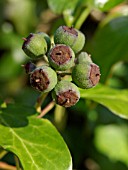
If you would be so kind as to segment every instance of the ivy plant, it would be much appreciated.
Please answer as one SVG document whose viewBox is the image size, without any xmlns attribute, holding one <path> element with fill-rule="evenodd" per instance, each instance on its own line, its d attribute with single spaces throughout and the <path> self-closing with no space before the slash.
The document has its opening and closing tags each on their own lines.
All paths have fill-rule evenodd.
<svg viewBox="0 0 128 170">
<path fill-rule="evenodd" d="M 74 168 L 74 163 L 72 159 L 72 154 L 64 137 L 62 138 L 61 129 L 65 124 L 66 119 L 65 117 L 67 108 L 62 106 L 69 106 L 66 98 L 66 104 L 60 104 L 57 99 L 53 101 L 52 96 L 56 95 L 60 89 L 59 85 L 52 95 L 50 91 L 35 93 L 33 88 L 30 92 L 31 94 L 30 98 L 27 98 L 27 94 L 23 96 L 19 96 L 21 102 L 21 98 L 22 98 L 22 104 L 19 102 L 7 102 L 1 95 L 0 102 L 0 158 L 2 159 L 9 152 L 13 153 L 15 160 L 15 165 L 17 170 L 72 170 Z M 82 26 L 90 15 L 93 15 L 93 11 L 98 11 L 98 14 L 103 14 L 108 13 L 99 23 L 99 24 L 93 36 L 89 39 L 87 37 L 83 52 L 88 51 L 97 68 L 99 66 L 101 73 L 101 79 L 96 82 L 96 87 L 83 89 L 78 86 L 78 97 L 80 101 L 84 101 L 88 110 L 96 110 L 98 105 L 109 110 L 113 114 L 114 114 L 121 119 L 128 119 L 128 87 L 120 89 L 111 86 L 111 75 L 114 75 L 114 65 L 121 62 L 128 62 L 128 53 L 127 49 L 128 39 L 128 15 L 122 13 L 109 13 L 114 7 L 126 2 L 123 0 L 108 0 L 104 1 L 96 0 L 76 0 L 72 1 L 66 0 L 47 0 L 46 5 L 54 14 L 62 17 L 65 27 L 73 28 L 82 34 L 81 30 Z M 106 139 L 110 128 L 101 126 L 96 129 L 95 134 L 97 134 L 95 141 L 95 145 L 103 154 L 107 154 L 114 159 L 121 161 L 127 165 L 128 158 L 125 151 L 128 149 L 126 146 L 127 140 L 121 145 L 126 147 L 124 153 L 122 150 L 117 159 L 114 151 L 110 154 L 110 148 L 104 148 L 104 141 L 101 136 Z M 19 68 L 20 64 L 24 64 L 23 62 L 15 63 L 11 55 L 9 59 L 6 58 L 8 51 L 0 64 L 0 77 L 7 79 L 11 76 L 17 76 Z M 71 80 L 71 72 L 67 72 L 64 70 L 59 70 L 57 66 L 56 73 L 59 81 L 66 76 L 68 80 Z M 9 35 L 13 37 L 12 44 L 18 49 L 22 47 L 22 41 L 14 35 Z M 70 94 L 71 90 L 77 88 L 72 85 L 72 89 L 67 88 L 71 85 L 64 84 L 72 98 L 75 96 Z M 57 117 L 59 124 L 55 123 L 52 118 L 47 115 L 54 113 L 54 119 Z M 116 130 L 116 126 L 112 125 L 113 130 L 112 132 L 117 138 L 118 127 Z M 3 71 L 7 63 L 13 63 L 11 67 L 6 71 Z M 44 57 L 44 63 L 53 62 L 51 59 Z M 3 165 L 3 169 L 13 169 L 13 166 Z M 3 46 L 6 50 L 9 46 L 8 42 L 4 42 Z M 52 63 L 52 70 L 56 69 L 56 65 Z M 79 107 L 79 101 L 76 105 L 71 108 Z M 43 48 L 43 54 L 49 55 Z M 25 71 L 19 71 L 22 76 L 25 72 Z M 19 44 L 15 45 L 15 41 L 19 41 Z M 122 138 L 122 134 L 119 132 L 120 138 Z M 75 52 L 71 51 L 72 57 Z M 52 91 L 54 87 L 50 86 Z M 53 35 L 50 36 L 52 41 Z M 33 104 L 28 105 L 27 102 Z M 125 127 L 121 127 L 121 129 L 125 129 Z M 113 147 L 113 143 L 109 143 Z M 73 67 L 72 62 L 70 67 Z M 60 68 L 65 70 L 65 67 Z M 23 41 L 26 41 L 25 37 Z M 52 49 L 54 46 L 52 43 Z M 100 74 L 98 71 L 98 77 Z M 35 82 L 39 80 L 37 78 Z M 59 123 L 59 117 L 61 121 Z M 88 65 L 90 66 L 90 61 Z M 27 70 L 29 76 L 29 71 Z M 27 79 L 29 79 L 28 75 Z"/>
</svg>

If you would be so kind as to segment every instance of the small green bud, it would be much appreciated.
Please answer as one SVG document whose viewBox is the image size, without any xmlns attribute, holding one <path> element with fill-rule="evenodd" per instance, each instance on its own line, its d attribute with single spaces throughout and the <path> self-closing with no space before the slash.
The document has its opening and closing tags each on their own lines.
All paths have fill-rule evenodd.
<svg viewBox="0 0 128 170">
<path fill-rule="evenodd" d="M 44 37 L 39 34 L 30 33 L 30 35 L 26 38 L 24 38 L 24 42 L 22 46 L 23 51 L 31 58 L 33 59 L 37 59 L 43 56 L 47 51 L 47 43 Z"/>
<path fill-rule="evenodd" d="M 85 52 L 81 52 L 78 56 L 77 59 L 77 63 L 80 64 L 86 64 L 89 63 L 87 64 L 92 63 L 91 56 L 89 55 Z"/>
<path fill-rule="evenodd" d="M 55 99 L 56 103 L 62 106 L 66 107 L 70 107 L 74 105 L 78 102 L 80 97 L 80 93 L 78 87 L 74 84 L 68 81 L 62 80 L 58 82 L 54 89 L 53 94 L 53 98 Z"/>
<path fill-rule="evenodd" d="M 46 33 L 42 32 L 38 32 L 39 36 L 40 35 L 46 40 L 47 44 L 47 50 L 48 52 L 51 46 L 51 39 L 50 38 Z"/>
<path fill-rule="evenodd" d="M 97 64 L 91 63 L 87 64 L 83 63 L 85 64 L 75 64 L 77 65 L 73 68 L 72 75 L 72 79 L 75 84 L 79 87 L 85 89 L 91 88 L 97 84 L 99 82 L 100 78 L 100 73 L 99 66 L 95 65 Z"/>
<path fill-rule="evenodd" d="M 48 59 L 50 64 L 54 69 L 62 71 L 70 69 L 74 64 L 75 56 L 74 52 L 73 51 L 70 47 L 63 44 L 57 44 L 57 45 L 53 47 L 50 51 L 48 55 Z"/>
<path fill-rule="evenodd" d="M 82 50 L 83 46 L 84 48 L 85 41 L 85 37 L 83 33 L 76 29 L 72 27 L 62 26 L 60 26 L 56 31 L 54 35 L 54 40 L 55 44 L 64 44 L 70 46 L 75 53 L 77 53 Z"/>
<path fill-rule="evenodd" d="M 57 83 L 57 76 L 54 70 L 47 66 L 46 66 L 42 65 L 44 66 L 38 67 L 34 70 L 33 71 L 32 73 L 31 71 L 30 78 L 30 83 L 32 87 L 41 92 L 48 92 L 52 90 L 55 86 Z"/>
</svg>

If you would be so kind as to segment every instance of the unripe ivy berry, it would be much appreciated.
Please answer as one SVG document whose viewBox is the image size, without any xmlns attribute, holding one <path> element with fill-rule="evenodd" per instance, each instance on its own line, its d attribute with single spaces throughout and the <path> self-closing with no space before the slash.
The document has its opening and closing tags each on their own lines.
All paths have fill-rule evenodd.
<svg viewBox="0 0 128 170">
<path fill-rule="evenodd" d="M 83 46 L 84 48 L 85 41 L 85 37 L 83 33 L 76 29 L 72 27 L 62 26 L 60 26 L 56 31 L 54 35 L 54 40 L 55 44 L 64 44 L 70 46 L 75 53 L 77 53 L 82 50 Z"/>
<path fill-rule="evenodd" d="M 85 52 L 81 52 L 78 56 L 77 59 L 77 63 L 80 64 L 87 64 L 92 63 L 92 60 L 90 55 Z"/>
<path fill-rule="evenodd" d="M 38 67 L 34 70 L 33 71 L 30 75 L 30 83 L 32 87 L 41 92 L 48 92 L 52 90 L 55 86 L 57 83 L 57 76 L 54 70 L 47 66 L 40 66 L 42 67 Z"/>
<path fill-rule="evenodd" d="M 35 59 L 42 57 L 47 51 L 47 43 L 44 37 L 37 33 L 38 34 L 30 33 L 30 35 L 26 38 L 24 38 L 24 42 L 22 46 L 23 51 L 27 54 L 25 55 L 28 55 L 30 58 Z"/>
<path fill-rule="evenodd" d="M 58 82 L 54 89 L 53 93 L 53 97 L 58 105 L 60 105 L 64 107 L 70 107 L 74 105 L 78 102 L 80 97 L 80 93 L 78 87 L 74 84 L 68 81 L 62 80 L 59 82 Z"/>
<path fill-rule="evenodd" d="M 38 34 L 44 38 L 46 40 L 47 44 L 47 51 L 50 49 L 51 45 L 51 39 L 50 38 L 46 33 L 42 32 L 38 32 Z"/>
<path fill-rule="evenodd" d="M 75 56 L 74 52 L 73 51 L 70 47 L 63 44 L 57 44 L 57 45 L 53 47 L 50 51 L 48 55 L 48 59 L 50 64 L 54 69 L 62 71 L 70 69 L 74 64 Z"/>
<path fill-rule="evenodd" d="M 97 65 L 93 63 L 88 63 L 90 64 L 75 64 L 77 65 L 73 68 L 72 75 L 72 79 L 75 84 L 79 87 L 85 89 L 91 88 L 95 86 L 99 82 L 100 78 L 100 73 L 99 66 L 97 66 Z"/>
</svg>

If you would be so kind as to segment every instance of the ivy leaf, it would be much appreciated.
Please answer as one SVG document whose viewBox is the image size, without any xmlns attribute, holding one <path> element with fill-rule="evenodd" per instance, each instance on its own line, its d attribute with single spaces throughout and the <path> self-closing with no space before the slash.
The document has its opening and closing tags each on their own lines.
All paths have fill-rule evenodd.
<svg viewBox="0 0 128 170">
<path fill-rule="evenodd" d="M 107 79 L 106 78 L 110 72 L 111 66 L 115 63 L 122 60 L 127 61 L 128 61 L 128 51 L 126 47 L 127 47 L 128 41 L 128 18 L 127 16 L 123 17 L 120 17 L 112 20 L 103 27 L 98 29 L 95 34 L 93 39 L 92 40 L 92 44 L 90 44 L 89 50 L 92 57 L 95 62 L 96 63 L 100 66 L 101 70 L 101 74 L 102 74 L 101 78 L 101 82 L 103 82 Z"/>
<path fill-rule="evenodd" d="M 112 125 L 98 126 L 95 130 L 95 137 L 94 142 L 95 140 L 95 145 L 99 151 L 111 159 L 111 160 L 116 161 L 120 161 L 128 165 L 128 137 L 127 139 L 128 132 L 127 130 L 128 126 L 122 126 L 111 124 Z M 116 140 L 116 145 L 115 143 Z"/>
<path fill-rule="evenodd" d="M 10 151 L 14 153 L 18 156 L 20 160 L 24 170 L 29 170 L 27 169 L 36 170 L 49 170 L 47 169 L 56 170 L 71 170 L 72 168 L 72 163 L 70 154 L 68 149 L 64 141 L 53 125 L 47 120 L 46 119 L 42 119 L 36 118 L 34 109 L 29 107 L 18 106 L 12 105 L 10 105 L 6 108 L 1 110 L 0 113 L 0 134 L 1 132 L 0 139 L 0 145 L 5 149 Z"/>
<path fill-rule="evenodd" d="M 66 9 L 70 10 L 69 9 L 73 11 L 76 8 L 80 5 L 85 6 L 85 5 L 90 6 L 93 10 L 93 8 L 97 8 L 101 10 L 102 11 L 107 11 L 111 9 L 121 3 L 125 1 L 126 0 L 103 0 L 105 1 L 101 0 L 75 0 L 71 1 L 67 0 L 48 0 L 48 4 L 50 9 L 54 12 L 58 14 L 62 14 L 64 10 L 68 10 Z"/>
<path fill-rule="evenodd" d="M 123 118 L 124 118 L 128 119 L 128 90 L 119 90 L 110 88 L 103 85 L 97 85 L 97 86 L 91 89 L 86 90 L 80 89 L 82 99 L 83 98 L 89 99 L 98 103 L 106 107 L 110 110 L 115 114 Z"/>
<path fill-rule="evenodd" d="M 54 12 L 58 14 L 62 14 L 64 10 L 69 9 L 72 11 L 74 10 L 77 5 L 82 1 L 80 0 L 75 0 L 71 1 L 67 0 L 48 0 L 48 4 L 50 9 Z"/>
<path fill-rule="evenodd" d="M 107 11 L 119 4 L 125 1 L 123 0 L 94 0 L 92 1 L 94 6 L 102 11 Z"/>
</svg>

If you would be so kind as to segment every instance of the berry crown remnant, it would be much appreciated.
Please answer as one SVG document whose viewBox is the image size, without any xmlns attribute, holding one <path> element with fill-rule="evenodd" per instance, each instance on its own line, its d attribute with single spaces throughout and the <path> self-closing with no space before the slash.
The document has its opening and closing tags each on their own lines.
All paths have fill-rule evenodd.
<svg viewBox="0 0 128 170">
<path fill-rule="evenodd" d="M 49 62 L 53 68 L 55 68 L 57 70 L 67 70 L 69 69 L 74 65 L 75 55 L 72 49 L 68 46 L 61 44 L 57 44 L 59 45 L 55 45 L 50 51 L 48 55 Z"/>
<path fill-rule="evenodd" d="M 58 82 L 54 89 L 53 94 L 53 98 L 55 99 L 56 103 L 62 106 L 66 107 L 70 107 L 74 105 L 78 102 L 80 97 L 80 93 L 78 87 L 74 84 L 70 82 L 65 80 L 62 80 Z"/>
<path fill-rule="evenodd" d="M 97 64 L 91 63 L 86 63 L 88 64 L 82 63 L 84 64 L 76 64 L 74 68 L 73 67 L 72 76 L 73 82 L 79 87 L 85 89 L 91 88 L 97 85 L 100 79 L 100 73 L 99 66 L 95 65 Z"/>
<path fill-rule="evenodd" d="M 30 83 L 32 87 L 41 92 L 48 92 L 52 90 L 55 86 L 57 83 L 57 76 L 54 70 L 51 68 L 47 66 L 41 66 L 43 67 L 38 67 L 34 70 L 32 72 L 30 75 Z"/>
</svg>

